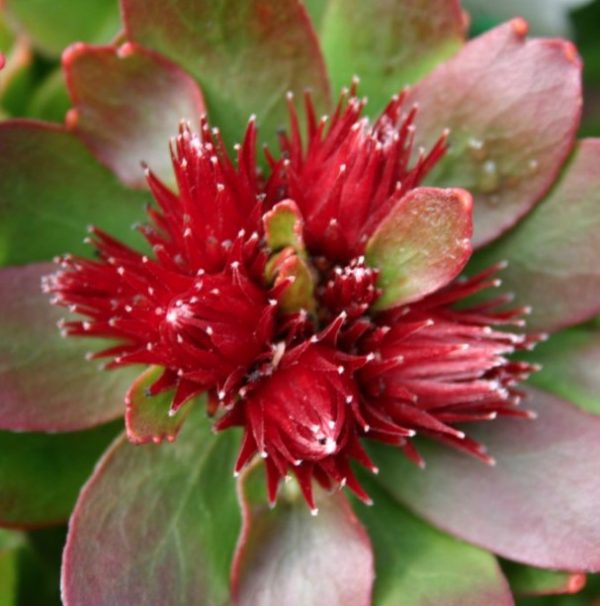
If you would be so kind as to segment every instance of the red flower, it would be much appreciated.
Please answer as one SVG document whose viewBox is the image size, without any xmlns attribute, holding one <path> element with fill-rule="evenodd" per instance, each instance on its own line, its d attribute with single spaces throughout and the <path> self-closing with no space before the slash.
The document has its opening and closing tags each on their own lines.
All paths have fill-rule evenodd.
<svg viewBox="0 0 600 606">
<path fill-rule="evenodd" d="M 313 510 L 312 478 L 327 486 L 347 484 L 362 500 L 369 501 L 349 467 L 352 459 L 376 471 L 360 442 L 364 437 L 395 444 L 417 463 L 423 464 L 410 439 L 418 432 L 446 442 L 491 463 L 493 459 L 454 424 L 505 415 L 530 416 L 519 408 L 518 385 L 534 368 L 506 357 L 517 349 L 530 347 L 536 339 L 507 331 L 526 310 L 506 310 L 502 298 L 455 307 L 463 299 L 494 285 L 497 266 L 469 280 L 454 280 L 470 256 L 471 200 L 468 192 L 417 187 L 445 149 L 445 134 L 428 154 L 420 153 L 412 164 L 415 108 L 406 110 L 403 97 L 394 98 L 378 121 L 372 125 L 360 115 L 363 105 L 352 90 L 344 94 L 332 119 L 316 121 L 310 97 L 306 101 L 308 139 L 304 146 L 291 97 L 290 101 L 291 135 L 281 137 L 282 158 L 276 159 L 267 151 L 270 173 L 264 180 L 256 170 L 254 121 L 250 120 L 244 141 L 237 151 L 237 168 L 230 160 L 217 130 L 203 121 L 198 135 L 184 125 L 171 148 L 179 193 L 171 192 L 148 170 L 148 182 L 159 206 L 148 210 L 150 224 L 138 227 L 152 249 L 146 256 L 92 228 L 91 242 L 99 253 L 98 261 L 64 256 L 61 270 L 45 281 L 45 289 L 54 294 L 54 301 L 87 318 L 63 322 L 64 334 L 96 336 L 117 340 L 109 348 L 91 357 L 110 357 L 109 367 L 142 363 L 165 369 L 148 390 L 148 396 L 174 388 L 170 415 L 199 393 L 209 393 L 209 411 L 217 416 L 217 430 L 240 424 L 245 430 L 236 472 L 258 452 L 265 460 L 269 481 L 269 499 L 275 501 L 281 478 L 293 471 L 308 503 Z"/>
</svg>

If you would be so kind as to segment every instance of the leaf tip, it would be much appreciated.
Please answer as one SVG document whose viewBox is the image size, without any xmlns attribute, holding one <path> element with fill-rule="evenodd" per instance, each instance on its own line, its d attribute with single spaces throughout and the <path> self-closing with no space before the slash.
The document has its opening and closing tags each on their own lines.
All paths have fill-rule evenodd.
<svg viewBox="0 0 600 606">
<path fill-rule="evenodd" d="M 528 34 L 529 28 L 529 24 L 525 19 L 521 17 L 517 17 L 511 21 L 511 26 L 514 33 L 519 37 L 524 38 Z"/>
</svg>

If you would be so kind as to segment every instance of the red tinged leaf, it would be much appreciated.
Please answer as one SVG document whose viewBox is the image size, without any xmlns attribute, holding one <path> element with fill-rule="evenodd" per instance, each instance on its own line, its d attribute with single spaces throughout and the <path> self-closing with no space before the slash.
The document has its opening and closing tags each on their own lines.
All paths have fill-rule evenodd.
<svg viewBox="0 0 600 606">
<path fill-rule="evenodd" d="M 510 559 L 534 566 L 576 572 L 600 570 L 600 519 L 597 514 L 600 497 L 600 478 L 594 463 L 600 456 L 600 420 L 549 394 L 530 388 L 526 406 L 539 415 L 534 421 L 507 418 L 471 429 L 471 436 L 483 442 L 498 463 L 491 467 L 443 447 L 425 444 L 420 448 L 428 467 L 423 471 L 400 459 L 397 452 L 388 447 L 373 449 L 376 461 L 382 469 L 378 479 L 393 496 L 436 526 L 456 536 Z"/>
<path fill-rule="evenodd" d="M 80 141 L 62 128 L 38 122 L 23 120 L 10 120 L 0 124 L 0 252 L 0 264 L 17 264 L 48 259 L 67 250 L 72 253 L 89 253 L 89 248 L 82 242 L 87 224 L 94 223 L 127 241 L 134 240 L 130 226 L 142 218 L 144 205 L 152 199 L 146 192 L 136 192 L 123 188 L 109 171 L 99 165 Z"/>
<path fill-rule="evenodd" d="M 126 43 L 117 48 L 113 46 L 95 47 L 79 43 L 68 48 L 63 55 L 63 65 L 74 107 L 69 113 L 67 124 L 89 147 L 99 160 L 117 174 L 123 182 L 131 186 L 145 185 L 145 178 L 141 163 L 145 161 L 163 181 L 173 184 L 175 179 L 168 146 L 169 139 L 176 134 L 180 121 L 188 121 L 196 128 L 205 109 L 202 94 L 194 80 L 173 63 L 132 43 Z"/>
<path fill-rule="evenodd" d="M 242 474 L 237 488 L 243 513 L 243 523 L 232 570 L 232 592 L 236 606 L 319 606 L 323 604 L 330 606 L 367 606 L 371 604 L 371 589 L 374 577 L 373 558 L 369 537 L 353 512 L 345 496 L 339 492 L 329 495 L 321 493 L 318 516 L 311 515 L 304 502 L 297 487 L 291 483 L 286 486 L 287 499 L 283 497 L 274 509 L 270 509 L 264 499 L 264 487 L 252 476 L 262 472 L 254 468 Z"/>
<path fill-rule="evenodd" d="M 173 390 L 169 390 L 153 395 L 147 392 L 160 378 L 164 371 L 162 367 L 150 367 L 139 376 L 132 385 L 126 397 L 127 408 L 125 417 L 128 440 L 135 444 L 142 444 L 151 442 L 159 443 L 165 440 L 173 442 L 191 409 L 191 402 L 173 414 L 169 414 L 173 398 Z"/>
<path fill-rule="evenodd" d="M 311 88 L 320 110 L 326 110 L 329 104 L 329 83 L 317 39 L 304 7 L 296 0 L 251 0 L 243 3 L 233 0 L 217 3 L 207 0 L 123 0 L 121 4 L 128 38 L 146 47 L 157 51 L 179 64 L 199 81 L 204 91 L 212 120 L 221 127 L 228 142 L 239 141 L 250 113 L 256 112 L 264 140 L 275 141 L 276 129 L 286 125 L 287 113 L 284 95 L 288 90 L 301 95 L 306 88 Z"/>
<path fill-rule="evenodd" d="M 472 215 L 472 200 L 469 193 L 461 189 L 444 190 L 432 188 L 417 188 L 401 198 L 382 221 L 367 243 L 366 252 L 367 263 L 379 271 L 378 285 L 384 292 L 375 305 L 377 309 L 384 309 L 418 300 L 444 286 L 460 273 L 471 254 Z"/>
<path fill-rule="evenodd" d="M 450 128 L 450 150 L 428 180 L 438 186 L 460 186 L 472 191 L 475 197 L 474 218 L 475 223 L 474 244 L 479 246 L 492 240 L 516 223 L 548 190 L 572 147 L 581 112 L 581 63 L 571 42 L 556 40 L 526 40 L 527 24 L 521 19 L 515 19 L 469 42 L 461 52 L 439 67 L 412 90 L 408 100 L 419 104 L 416 135 L 417 145 L 431 146 L 445 127 Z"/>
<path fill-rule="evenodd" d="M 108 373 L 99 371 L 98 363 L 84 360 L 87 352 L 97 347 L 97 341 L 90 339 L 63 339 L 56 322 L 65 316 L 65 311 L 50 307 L 48 296 L 41 291 L 41 278 L 56 269 L 52 264 L 33 264 L 22 267 L 0 269 L 0 400 L 0 428 L 23 431 L 73 431 L 98 425 L 121 416 L 124 412 L 124 399 L 128 388 L 136 373 L 132 368 Z"/>
<path fill-rule="evenodd" d="M 446 606 L 510 606 L 514 603 L 507 583 L 493 555 L 438 531 L 409 513 L 378 485 L 376 480 L 365 475 L 360 477 L 374 498 L 374 507 L 356 506 L 356 512 L 365 525 L 374 547 L 377 574 L 374 589 L 373 604 L 377 606 L 428 606 L 439 604 Z"/>
<path fill-rule="evenodd" d="M 36 528 L 64 523 L 69 517 L 80 489 L 92 471 L 98 459 L 119 430 L 118 422 L 85 431 L 55 434 L 0 432 L 0 526 L 23 528 Z"/>
<path fill-rule="evenodd" d="M 493 246 L 479 254 L 475 262 L 483 267 L 499 259 L 508 260 L 508 267 L 502 274 L 504 289 L 514 293 L 518 304 L 532 306 L 532 314 L 528 321 L 528 329 L 535 331 L 552 331 L 585 321 L 600 313 L 600 240 L 598 236 L 600 225 L 600 139 L 586 139 L 578 143 L 562 177 L 552 191 L 521 224 Z"/>
<path fill-rule="evenodd" d="M 353 0 L 328 0 L 321 27 L 321 42 L 335 91 L 346 85 L 355 74 L 361 79 L 361 89 L 369 98 L 368 112 L 373 115 L 382 110 L 391 96 L 398 93 L 402 88 L 419 80 L 439 64 L 450 57 L 462 47 L 467 22 L 458 0 Z"/>
<path fill-rule="evenodd" d="M 531 379 L 532 384 L 561 397 L 569 398 L 572 402 L 590 413 L 600 415 L 600 327 L 577 327 L 552 335 L 548 341 L 541 343 L 529 357 L 542 366 L 541 371 L 534 374 Z"/>
<path fill-rule="evenodd" d="M 233 432 L 218 436 L 212 434 L 209 422 L 194 411 L 175 444 L 134 446 L 123 437 L 107 452 L 81 493 L 70 522 L 69 532 L 63 558 L 62 597 L 64 606 L 134 604 L 163 606 L 167 604 L 225 604 L 228 600 L 228 579 L 230 563 L 240 525 L 232 471 L 238 437 Z"/>
</svg>

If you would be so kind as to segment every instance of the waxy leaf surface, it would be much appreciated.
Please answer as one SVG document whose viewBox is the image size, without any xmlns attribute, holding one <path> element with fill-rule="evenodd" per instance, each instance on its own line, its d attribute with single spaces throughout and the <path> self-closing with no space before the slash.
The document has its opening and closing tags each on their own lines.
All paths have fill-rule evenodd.
<svg viewBox="0 0 600 606">
<path fill-rule="evenodd" d="M 587 139 L 578 143 L 563 175 L 548 197 L 539 204 L 530 215 L 500 241 L 477 256 L 477 266 L 486 266 L 498 260 L 507 260 L 510 264 L 502 273 L 503 289 L 515 294 L 517 304 L 532 306 L 532 313 L 527 324 L 529 330 L 552 331 L 587 320 L 600 312 L 600 241 L 598 236 L 600 225 L 600 139 Z"/>
<path fill-rule="evenodd" d="M 63 63 L 74 108 L 70 111 L 68 123 L 101 161 L 129 185 L 138 186 L 146 183 L 141 163 L 146 162 L 153 171 L 167 183 L 175 183 L 169 150 L 169 139 L 176 135 L 180 121 L 185 119 L 196 129 L 205 110 L 202 95 L 195 81 L 176 65 L 131 43 L 127 43 L 119 47 L 93 47 L 82 44 L 74 44 L 63 54 Z"/>
<path fill-rule="evenodd" d="M 121 186 L 113 175 L 96 161 L 82 143 L 72 134 L 61 128 L 25 120 L 12 120 L 0 124 L 0 251 L 0 265 L 45 260 L 62 253 L 89 254 L 91 249 L 83 243 L 86 225 L 96 224 L 113 235 L 131 242 L 133 234 L 130 226 L 143 217 L 143 206 L 151 200 L 149 193 L 128 190 Z"/>
<path fill-rule="evenodd" d="M 244 522 L 236 553 L 232 575 L 234 602 L 237 606 L 319 606 L 324 603 L 330 606 L 369 606 L 374 575 L 372 550 L 369 538 L 351 508 L 344 494 L 340 492 L 330 495 L 322 494 L 318 501 L 319 515 L 312 516 L 299 490 L 292 498 L 281 497 L 275 508 L 271 510 L 266 502 L 264 487 L 250 476 L 264 473 L 261 468 L 242 474 L 239 490 Z M 247 486 L 254 481 L 255 486 Z"/>
<path fill-rule="evenodd" d="M 460 186 L 474 193 L 474 244 L 478 246 L 493 239 L 509 228 L 535 204 L 550 187 L 572 146 L 581 111 L 581 64 L 572 43 L 555 40 L 526 40 L 527 24 L 521 19 L 515 19 L 471 41 L 454 57 L 436 69 L 411 91 L 407 104 L 418 103 L 416 143 L 430 149 L 445 127 L 450 129 L 450 148 L 428 180 L 438 186 Z"/>
<path fill-rule="evenodd" d="M 61 337 L 57 321 L 69 314 L 65 309 L 51 306 L 48 295 L 41 292 L 41 278 L 57 270 L 54 264 L 42 263 L 18 267 L 0 269 L 0 405 L 0 428 L 25 431 L 72 431 L 95 426 L 123 415 L 125 411 L 125 396 L 130 385 L 139 370 L 132 368 L 114 371 L 100 371 L 98 363 L 85 360 L 85 353 L 107 345 L 97 340 L 78 338 L 66 339 Z"/>
<path fill-rule="evenodd" d="M 119 31 L 119 12 L 117 0 L 87 0 L 83 2 L 74 2 L 70 0 L 6 0 L 6 9 L 11 19 L 16 22 L 17 28 L 29 37 L 35 46 L 45 54 L 58 57 L 65 47 L 74 42 L 79 41 L 99 43 L 110 41 Z"/>
<path fill-rule="evenodd" d="M 126 415 L 125 415 L 127 434 L 129 441 L 139 445 L 150 442 L 158 443 L 164 440 L 173 442 L 192 407 L 191 401 L 176 412 L 175 416 L 170 416 L 169 412 L 174 393 L 172 389 L 155 395 L 149 395 L 145 392 L 152 384 L 158 380 L 164 369 L 160 367 L 149 367 L 135 380 L 126 396 Z"/>
<path fill-rule="evenodd" d="M 393 95 L 399 93 L 404 87 L 417 81 L 462 47 L 466 22 L 458 0 L 339 0 L 330 0 L 324 13 L 321 26 L 321 38 L 323 49 L 335 92 L 349 84 L 353 76 L 359 75 L 361 83 L 360 92 L 368 96 L 369 102 L 367 110 L 370 115 L 378 115 Z"/>
<path fill-rule="evenodd" d="M 376 304 L 380 310 L 417 300 L 447 284 L 462 270 L 471 253 L 472 215 L 472 199 L 467 191 L 456 189 L 417 188 L 401 198 L 382 221 L 367 243 L 366 256 L 369 265 L 379 270 L 378 285 L 384 292 Z"/>
<path fill-rule="evenodd" d="M 57 434 L 0 432 L 0 526 L 33 528 L 63 523 L 68 519 L 80 489 L 91 473 L 98 459 L 119 430 L 119 423 L 115 423 L 81 432 Z"/>
<path fill-rule="evenodd" d="M 600 570 L 600 518 L 597 514 L 600 500 L 600 479 L 595 462 L 600 456 L 600 420 L 553 396 L 531 388 L 525 406 L 539 414 L 536 420 L 500 419 L 466 428 L 471 436 L 486 445 L 498 464 L 493 467 L 444 446 L 426 443 L 418 445 L 427 463 L 426 469 L 422 470 L 403 460 L 392 447 L 373 448 L 373 452 L 381 470 L 378 479 L 393 496 L 436 526 L 456 536 L 510 559 L 535 566 L 577 572 Z"/>
<path fill-rule="evenodd" d="M 251 0 L 241 3 L 237 0 L 218 2 L 206 0 L 121 0 L 127 36 L 132 40 L 161 53 L 183 67 L 200 82 L 208 105 L 211 121 L 222 129 L 228 143 L 240 141 L 248 116 L 254 112 L 257 116 L 263 140 L 275 141 L 276 129 L 287 126 L 286 91 L 302 94 L 306 88 L 311 88 L 319 110 L 326 110 L 329 102 L 329 83 L 316 36 L 304 7 L 296 0 Z"/>
<path fill-rule="evenodd" d="M 588 412 L 600 415 L 600 328 L 575 327 L 552 335 L 549 340 L 538 345 L 528 357 L 541 365 L 542 369 L 530 378 L 531 383 L 547 391 L 568 399 Z"/>
<path fill-rule="evenodd" d="M 72 517 L 63 560 L 62 590 L 64 606 L 134 604 L 152 606 L 200 604 L 215 605 L 228 604 L 228 582 L 230 563 L 240 525 L 239 513 L 232 473 L 239 437 L 232 431 L 217 436 L 212 433 L 210 422 L 200 414 L 192 413 L 175 444 L 135 446 L 124 437 L 115 443 L 102 460 L 81 494 Z"/>
<path fill-rule="evenodd" d="M 374 547 L 377 573 L 373 599 L 374 606 L 428 606 L 434 604 L 449 606 L 511 606 L 513 602 L 509 588 L 493 555 L 442 533 L 416 518 L 395 501 L 371 478 L 364 477 L 361 481 L 374 501 L 374 507 L 356 506 L 356 512 L 365 525 Z"/>
</svg>

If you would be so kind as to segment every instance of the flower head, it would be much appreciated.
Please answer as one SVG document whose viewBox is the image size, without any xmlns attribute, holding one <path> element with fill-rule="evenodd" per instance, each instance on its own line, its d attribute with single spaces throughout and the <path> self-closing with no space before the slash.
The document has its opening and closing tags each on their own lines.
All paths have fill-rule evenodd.
<svg viewBox="0 0 600 606">
<path fill-rule="evenodd" d="M 420 182 L 446 150 L 446 132 L 428 153 L 413 153 L 415 107 L 406 107 L 404 96 L 395 97 L 374 124 L 360 115 L 365 102 L 357 98 L 355 84 L 343 93 L 332 119 L 316 119 L 310 96 L 306 96 L 307 136 L 304 142 L 292 97 L 288 97 L 291 132 L 281 136 L 281 155 L 277 158 L 267 151 L 269 173 L 264 178 L 256 167 L 254 118 L 250 122 L 233 164 L 218 133 L 204 118 L 198 134 L 184 124 L 171 146 L 178 192 L 170 191 L 149 169 L 146 177 L 157 204 L 148 209 L 149 223 L 138 227 L 152 249 L 145 255 L 92 227 L 90 240 L 100 256 L 95 261 L 67 255 L 59 260 L 63 268 L 45 281 L 45 289 L 54 294 L 54 301 L 87 318 L 62 323 L 64 333 L 109 338 L 117 343 L 91 357 L 110 357 L 109 368 L 138 363 L 162 367 L 162 372 L 146 392 L 149 397 L 174 388 L 169 414 L 173 415 L 192 398 L 207 391 L 217 431 L 239 424 L 245 431 L 236 469 L 238 473 L 257 452 L 266 462 L 269 498 L 274 503 L 281 478 L 294 472 L 309 506 L 314 509 L 312 478 L 325 486 L 346 485 L 365 501 L 370 501 L 351 470 L 352 459 L 376 471 L 360 441 L 367 438 L 397 445 L 411 460 L 424 464 L 410 439 L 418 433 L 429 435 L 491 463 L 494 459 L 454 424 L 492 419 L 499 415 L 530 416 L 518 408 L 520 395 L 516 385 L 534 369 L 529 363 L 510 361 L 507 355 L 533 344 L 536 338 L 509 331 L 509 325 L 520 325 L 524 309 L 504 310 L 502 297 L 456 308 L 464 299 L 496 284 L 496 266 L 468 280 L 454 280 L 470 256 L 471 200 L 466 191 L 419 188 Z M 427 238 L 417 249 L 414 238 Z"/>
</svg>

